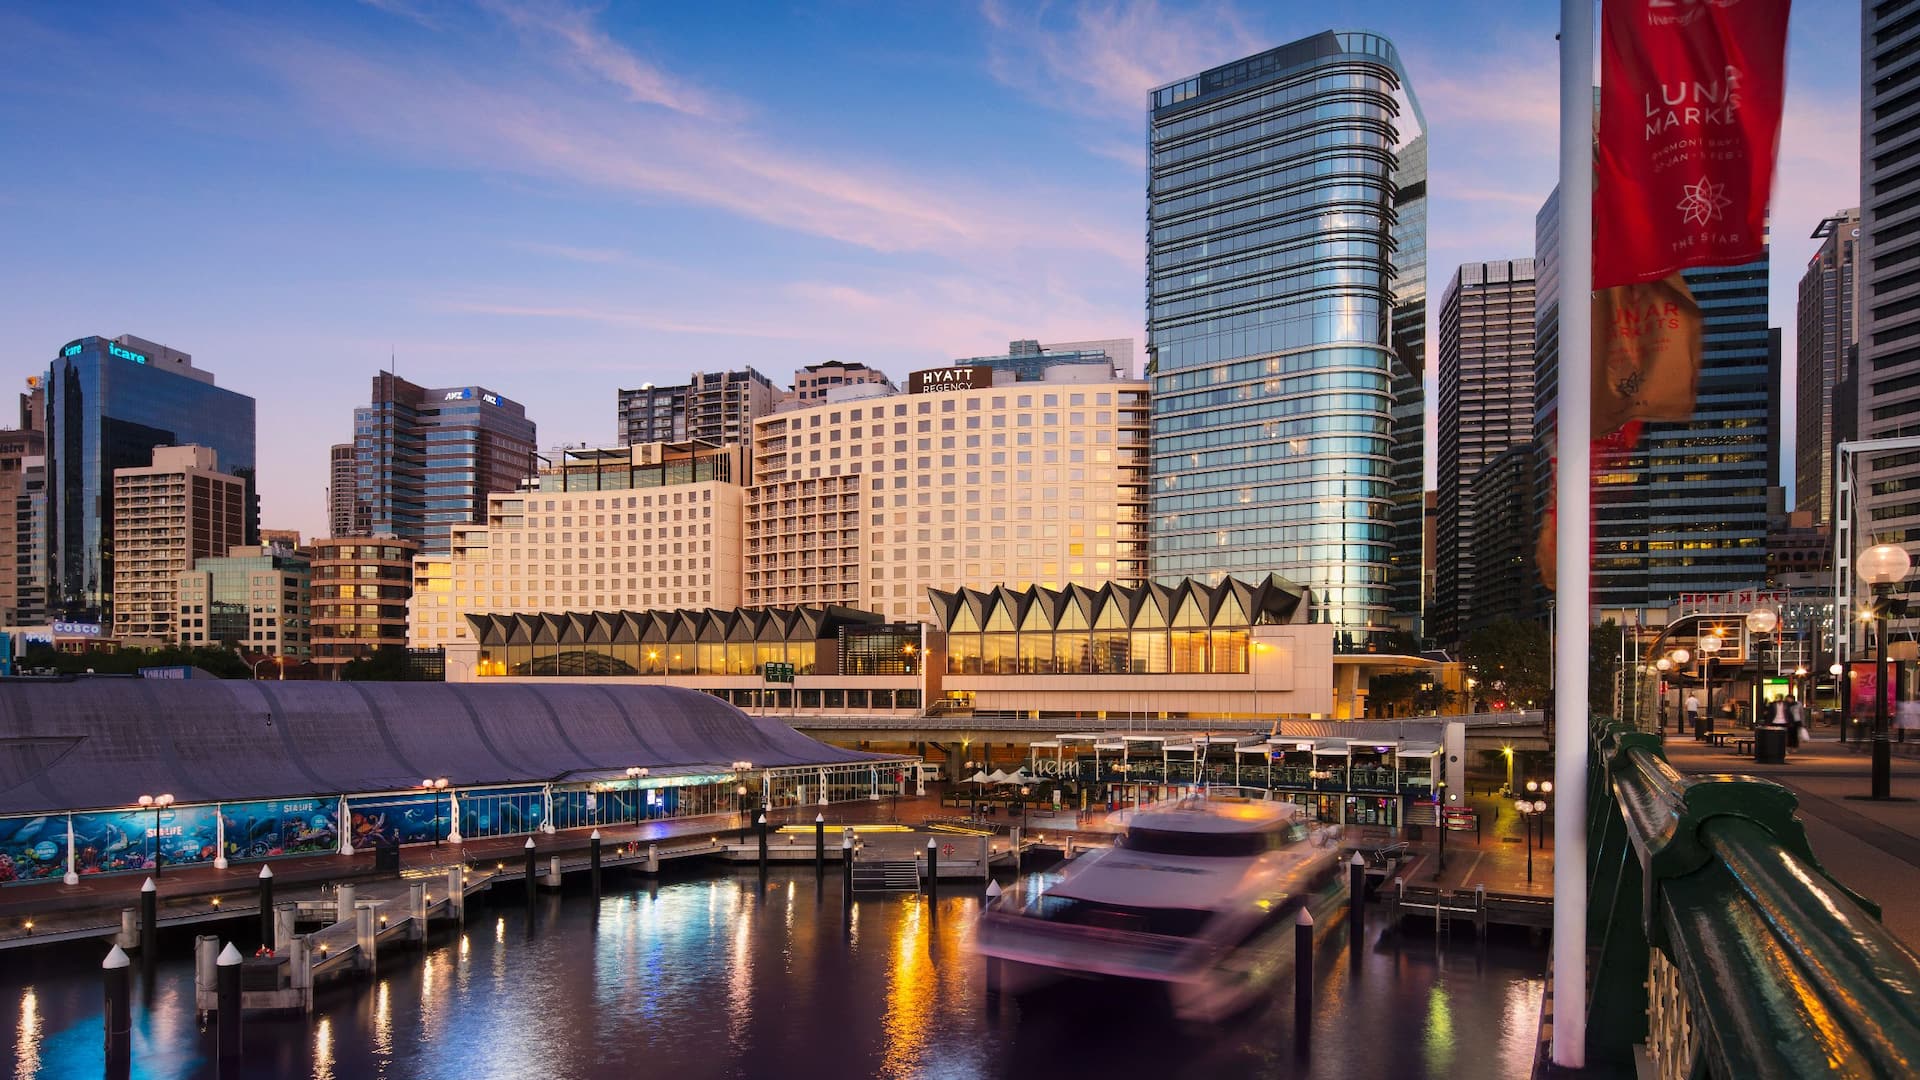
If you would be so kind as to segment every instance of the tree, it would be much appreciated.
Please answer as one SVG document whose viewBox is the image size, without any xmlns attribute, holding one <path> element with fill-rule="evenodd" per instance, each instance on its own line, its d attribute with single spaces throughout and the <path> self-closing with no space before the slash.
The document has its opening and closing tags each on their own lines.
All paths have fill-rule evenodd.
<svg viewBox="0 0 1920 1080">
<path fill-rule="evenodd" d="M 1540 624 L 1502 617 L 1473 632 L 1464 642 L 1463 657 L 1466 674 L 1476 683 L 1469 694 L 1475 702 L 1483 702 L 1497 709 L 1520 709 L 1541 707 L 1549 695 L 1551 663 L 1548 632 Z"/>
<path fill-rule="evenodd" d="M 246 678 L 252 675 L 245 661 L 231 649 L 212 647 L 184 648 L 173 646 L 154 649 L 122 648 L 74 653 L 57 651 L 46 645 L 33 645 L 22 653 L 16 663 L 16 669 L 52 668 L 63 674 L 80 674 L 90 670 L 99 674 L 135 675 L 143 667 L 194 666 L 221 678 Z"/>
<path fill-rule="evenodd" d="M 1591 712 L 1596 715 L 1610 715 L 1615 711 L 1614 683 L 1621 660 L 1621 634 L 1619 624 L 1610 619 L 1590 628 L 1589 649 L 1589 703 Z"/>
<path fill-rule="evenodd" d="M 377 648 L 369 655 L 355 658 L 341 667 L 339 678 L 343 681 L 409 681 L 411 677 L 406 650 L 401 647 L 389 645 Z"/>
</svg>

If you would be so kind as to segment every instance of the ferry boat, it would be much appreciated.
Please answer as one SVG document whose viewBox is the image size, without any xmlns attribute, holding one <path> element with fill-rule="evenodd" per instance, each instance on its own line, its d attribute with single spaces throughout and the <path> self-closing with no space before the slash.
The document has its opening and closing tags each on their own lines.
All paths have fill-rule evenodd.
<svg viewBox="0 0 1920 1080">
<path fill-rule="evenodd" d="M 1133 813 L 1113 849 L 1088 851 L 1056 878 L 1036 877 L 1002 894 L 982 912 L 977 941 L 1002 992 L 1019 995 L 1065 979 L 1117 980 L 1165 989 L 1178 1018 L 1211 1023 L 1249 1006 L 1280 973 L 1291 968 L 1290 929 L 1298 910 L 1340 873 L 1337 832 L 1308 828 L 1294 804 L 1244 799 L 1194 798 Z"/>
</svg>

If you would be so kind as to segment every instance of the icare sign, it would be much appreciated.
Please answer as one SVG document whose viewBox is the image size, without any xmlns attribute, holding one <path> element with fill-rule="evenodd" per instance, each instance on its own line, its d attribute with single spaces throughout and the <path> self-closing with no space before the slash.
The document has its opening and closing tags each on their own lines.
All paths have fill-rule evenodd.
<svg viewBox="0 0 1920 1080">
<path fill-rule="evenodd" d="M 993 369 L 989 367 L 962 365 L 912 372 L 908 378 L 908 392 L 913 394 L 957 391 L 988 388 L 993 385 Z"/>
</svg>

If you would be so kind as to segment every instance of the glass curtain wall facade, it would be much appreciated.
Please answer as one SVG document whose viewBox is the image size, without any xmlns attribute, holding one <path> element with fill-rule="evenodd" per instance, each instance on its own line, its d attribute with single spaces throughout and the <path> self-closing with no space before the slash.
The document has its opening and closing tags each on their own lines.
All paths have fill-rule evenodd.
<svg viewBox="0 0 1920 1080">
<path fill-rule="evenodd" d="M 1424 306 L 1424 239 L 1412 235 L 1425 217 L 1418 124 L 1393 45 L 1377 35 L 1329 31 L 1155 90 L 1150 98 L 1148 318 L 1153 379 L 1152 577 L 1161 582 L 1277 572 L 1313 591 L 1313 619 L 1356 629 L 1347 644 L 1394 623 L 1396 376 L 1425 354 L 1394 349 L 1395 312 L 1401 298 Z M 1400 433 L 1411 432 L 1411 379 L 1402 379 Z"/>
<path fill-rule="evenodd" d="M 258 542 L 258 500 L 255 482 L 255 403 L 253 398 L 214 385 L 212 375 L 195 369 L 183 354 L 127 336 L 117 339 L 92 336 L 67 343 L 54 358 L 46 376 L 48 579 L 48 609 L 64 618 L 111 621 L 113 567 L 113 471 L 150 466 L 154 447 L 194 444 L 214 449 L 221 468 L 245 483 L 245 543 Z"/>
<path fill-rule="evenodd" d="M 1427 401 L 1425 396 L 1427 299 L 1426 210 L 1427 141 L 1423 132 L 1400 149 L 1394 179 L 1392 346 L 1394 359 L 1392 370 L 1393 422 L 1390 597 L 1393 625 L 1419 643 L 1430 635 L 1428 608 L 1431 567 L 1427 565 L 1426 460 Z"/>
<path fill-rule="evenodd" d="M 424 388 L 386 372 L 374 377 L 371 405 L 355 411 L 355 451 L 359 502 L 366 506 L 369 533 L 417 542 L 428 555 L 448 553 L 452 524 L 485 523 L 488 493 L 513 490 L 536 473 L 536 428 L 519 404 L 482 387 Z"/>
</svg>

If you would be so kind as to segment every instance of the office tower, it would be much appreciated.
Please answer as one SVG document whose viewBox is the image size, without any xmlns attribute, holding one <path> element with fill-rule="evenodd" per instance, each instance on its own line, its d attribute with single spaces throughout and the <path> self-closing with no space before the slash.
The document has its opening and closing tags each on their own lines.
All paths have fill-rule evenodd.
<svg viewBox="0 0 1920 1080">
<path fill-rule="evenodd" d="M 330 448 L 329 485 L 327 491 L 328 503 L 329 535 L 339 537 L 363 535 L 370 526 L 370 517 L 367 506 L 359 500 L 356 448 L 353 443 L 339 443 Z"/>
<path fill-rule="evenodd" d="M 1598 616 L 1644 621 L 1647 610 L 1668 608 L 1680 593 L 1734 590 L 1756 586 L 1765 578 L 1768 489 L 1776 479 L 1778 355 L 1768 323 L 1767 258 L 1745 264 L 1691 269 L 1684 276 L 1704 316 L 1702 363 L 1693 415 L 1688 421 L 1647 423 L 1629 451 L 1595 455 L 1592 603 Z M 1543 509 L 1552 482 L 1549 467 L 1557 405 L 1557 248 L 1553 243 L 1559 210 L 1557 190 L 1537 216 L 1536 270 L 1535 433 L 1540 445 L 1535 497 Z"/>
<path fill-rule="evenodd" d="M 528 612 L 735 608 L 742 602 L 743 449 L 683 443 L 567 451 L 541 472 L 537 490 L 492 494 L 486 525 L 456 526 L 449 556 L 416 558 L 408 642 L 415 648 L 442 646 L 468 636 L 467 614 Z"/>
<path fill-rule="evenodd" d="M 1458 636 L 1463 639 L 1496 619 L 1507 617 L 1531 622 L 1543 618 L 1534 545 L 1536 500 L 1535 484 L 1539 475 L 1536 444 L 1529 440 L 1514 443 L 1485 461 L 1469 478 L 1467 500 L 1473 508 L 1467 539 L 1475 556 L 1470 565 L 1471 577 L 1462 590 L 1474 600 L 1458 617 Z"/>
<path fill-rule="evenodd" d="M 1861 238 L 1858 253 L 1858 360 L 1854 367 L 1858 439 L 1920 436 L 1920 59 L 1920 0 L 1862 0 Z M 1854 554 L 1875 542 L 1897 542 L 1920 552 L 1920 455 L 1905 451 L 1856 458 Z"/>
<path fill-rule="evenodd" d="M 45 605 L 39 584 L 44 581 L 44 572 L 35 565 L 35 556 L 44 557 L 43 542 L 35 535 L 34 522 L 44 520 L 44 510 L 35 513 L 34 500 L 36 490 L 44 504 L 44 432 L 26 428 L 0 431 L 0 625 L 23 625 L 22 612 L 41 613 Z"/>
<path fill-rule="evenodd" d="M 366 507 L 368 535 L 394 537 L 419 544 L 426 552 L 444 554 L 449 549 L 451 525 L 485 521 L 487 493 L 513 490 L 536 471 L 536 429 L 521 405 L 483 387 L 424 388 L 384 371 L 372 379 L 372 405 L 355 411 L 355 454 L 360 467 L 356 499 Z"/>
<path fill-rule="evenodd" d="M 315 542 L 309 550 L 310 580 L 310 631 L 313 662 L 338 670 L 338 666 L 385 648 L 406 646 L 408 603 L 412 596 L 413 562 L 421 547 L 415 542 L 388 537 L 332 538 Z"/>
<path fill-rule="evenodd" d="M 1394 173 L 1393 266 L 1391 337 L 1393 356 L 1392 375 L 1391 530 L 1388 581 L 1393 626 L 1408 634 L 1415 649 L 1431 634 L 1426 603 L 1430 595 L 1431 568 L 1427 565 L 1426 406 L 1424 383 L 1426 368 L 1426 197 L 1427 141 L 1421 133 L 1399 149 Z"/>
<path fill-rule="evenodd" d="M 1084 381 L 1101 382 L 1130 377 L 1131 342 L 1125 340 L 1071 343 L 1064 345 L 1045 345 L 1031 339 L 1010 341 L 1006 354 L 954 359 L 949 368 L 975 367 L 993 369 L 996 381 L 1064 381 L 1077 375 Z M 1072 368 L 1084 369 L 1075 373 Z"/>
<path fill-rule="evenodd" d="M 1861 230 L 1858 208 L 1838 212 L 1819 223 L 1811 236 L 1824 242 L 1810 260 L 1800 283 L 1797 313 L 1797 441 L 1795 469 L 1796 509 L 1812 512 L 1818 522 L 1831 522 L 1834 469 L 1833 462 L 1835 388 L 1856 338 L 1858 245 Z"/>
<path fill-rule="evenodd" d="M 1152 450 L 1153 579 L 1162 582 L 1277 573 L 1311 589 L 1314 619 L 1343 626 L 1340 648 L 1365 647 L 1365 638 L 1406 616 L 1393 602 L 1396 442 L 1403 481 L 1410 469 L 1411 417 L 1403 413 L 1396 440 L 1395 386 L 1409 387 L 1424 350 L 1395 347 L 1396 309 L 1424 299 L 1415 288 L 1425 261 L 1418 119 L 1393 45 L 1372 33 L 1322 33 L 1157 89 L 1151 94 L 1149 136 L 1149 367 L 1154 379 Z M 1408 501 L 1414 528 L 1421 502 Z"/>
<path fill-rule="evenodd" d="M 657 386 L 649 383 L 637 389 L 622 389 L 618 391 L 618 413 L 616 427 L 616 441 L 626 445 L 681 442 L 687 440 L 687 385 Z"/>
<path fill-rule="evenodd" d="M 1476 621 L 1483 599 L 1474 593 L 1477 577 L 1476 552 L 1486 535 L 1475 527 L 1474 483 L 1477 471 L 1503 451 L 1532 439 L 1535 332 L 1535 272 L 1532 258 L 1464 264 L 1457 270 L 1443 297 L 1438 340 L 1437 491 L 1438 510 L 1434 609 L 1429 622 L 1441 647 L 1457 648 L 1469 624 Z M 1501 494 L 1531 494 L 1531 478 L 1523 485 L 1504 477 Z M 1510 605 L 1514 590 L 1502 587 L 1499 602 Z"/>
<path fill-rule="evenodd" d="M 828 401 L 894 393 L 899 390 L 885 373 L 858 362 L 850 363 L 836 360 L 806 366 L 795 371 L 792 389 L 779 394 L 774 411 L 786 411 Z"/>
<path fill-rule="evenodd" d="M 297 530 L 261 528 L 260 533 L 260 547 L 275 549 L 290 553 L 298 550 L 301 546 L 301 533 Z"/>
<path fill-rule="evenodd" d="M 116 469 L 113 478 L 114 605 L 113 634 L 119 638 L 175 642 L 183 613 L 177 610 L 180 575 L 192 568 L 196 559 L 219 555 L 245 542 L 248 526 L 246 482 L 220 470 L 217 456 L 210 448 L 188 445 L 154 448 L 150 466 Z"/>
<path fill-rule="evenodd" d="M 200 558 L 177 578 L 181 614 L 177 642 L 186 647 L 223 646 L 250 653 L 302 660 L 311 654 L 309 618 L 311 569 L 307 557 L 268 544 L 232 547 L 221 555 Z M 258 673 L 270 678 L 277 669 L 263 666 Z"/>
<path fill-rule="evenodd" d="M 213 374 L 194 367 L 188 354 L 129 335 L 116 338 L 86 337 L 65 344 L 54 358 L 46 376 L 48 608 L 62 618 L 111 623 L 114 570 L 113 475 L 117 469 L 149 466 L 156 446 L 197 445 L 213 450 L 223 471 L 242 480 L 246 488 L 244 543 L 257 537 L 258 509 L 255 481 L 255 404 L 252 398 L 216 386 Z"/>
<path fill-rule="evenodd" d="M 996 381 L 985 367 L 957 367 L 911 373 L 907 385 L 921 392 L 778 413 L 756 423 L 754 482 L 748 492 L 745 544 L 745 585 L 747 606 L 850 605 L 898 619 L 932 620 L 928 589 L 1085 585 L 1142 582 L 1146 572 L 1147 384 L 1141 380 L 1080 381 L 1103 367 L 1074 362 L 1041 371 L 1041 381 Z"/>
</svg>

